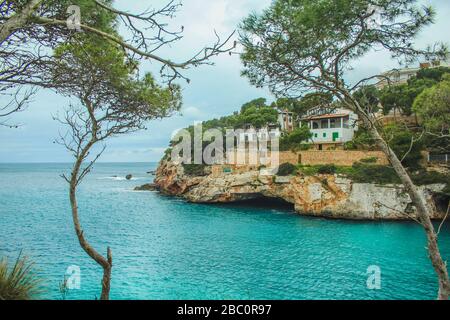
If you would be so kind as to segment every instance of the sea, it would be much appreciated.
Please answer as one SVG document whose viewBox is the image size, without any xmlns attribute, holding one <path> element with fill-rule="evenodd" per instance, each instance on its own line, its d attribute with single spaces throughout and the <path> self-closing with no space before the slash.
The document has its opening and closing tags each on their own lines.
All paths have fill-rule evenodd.
<svg viewBox="0 0 450 320">
<path fill-rule="evenodd" d="M 108 246 L 112 249 L 113 261 L 111 298 L 119 300 L 130 299 L 144 300 L 181 299 L 265 299 L 299 300 L 310 299 L 378 300 L 385 299 L 435 299 L 437 295 L 437 279 L 427 255 L 425 234 L 421 226 L 414 222 L 362 222 L 305 217 L 296 213 L 290 204 L 260 200 L 255 202 L 215 205 L 189 203 L 179 198 L 165 196 L 156 192 L 134 191 L 136 186 L 152 182 L 157 163 L 98 163 L 80 186 L 78 197 L 80 218 L 85 237 L 98 252 L 105 255 Z M 6 257 L 11 265 L 19 255 L 28 257 L 41 284 L 42 291 L 38 298 L 55 300 L 70 299 L 98 299 L 100 295 L 102 270 L 79 246 L 72 223 L 67 184 L 60 176 L 69 172 L 71 164 L 43 163 L 39 164 L 0 164 L 0 257 Z M 450 227 L 447 222 L 441 230 L 439 242 L 443 257 L 450 258 Z M 134 176 L 131 180 L 124 179 L 127 174 Z M 66 282 L 65 291 L 60 288 Z"/>
</svg>

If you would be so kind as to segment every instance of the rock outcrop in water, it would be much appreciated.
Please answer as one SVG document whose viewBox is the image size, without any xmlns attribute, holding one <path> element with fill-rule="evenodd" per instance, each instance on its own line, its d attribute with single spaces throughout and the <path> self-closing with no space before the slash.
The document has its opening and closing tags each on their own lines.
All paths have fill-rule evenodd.
<svg viewBox="0 0 450 320">
<path fill-rule="evenodd" d="M 368 183 L 356 183 L 342 176 L 334 175 L 298 176 L 283 177 L 262 175 L 258 170 L 241 173 L 217 175 L 193 176 L 185 175 L 183 166 L 162 160 L 156 174 L 155 184 L 160 191 L 169 195 L 181 197 L 191 202 L 200 203 L 224 203 L 263 198 L 263 197 L 281 199 L 294 205 L 296 211 L 302 215 L 349 219 L 386 220 L 405 220 L 415 216 L 415 209 L 408 195 L 400 185 L 380 185 Z M 434 219 L 442 218 L 445 214 L 436 210 L 433 199 L 433 194 L 442 190 L 446 185 L 436 184 L 420 187 L 420 188 L 432 209 Z"/>
</svg>

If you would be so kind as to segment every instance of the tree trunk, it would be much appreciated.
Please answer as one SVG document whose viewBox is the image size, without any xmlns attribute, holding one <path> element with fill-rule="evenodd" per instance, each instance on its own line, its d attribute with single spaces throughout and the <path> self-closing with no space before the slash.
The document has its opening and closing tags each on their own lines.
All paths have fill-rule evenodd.
<svg viewBox="0 0 450 320">
<path fill-rule="evenodd" d="M 17 13 L 9 18 L 0 28 L 0 45 L 17 29 L 23 27 L 28 19 L 33 13 L 42 1 L 43 0 L 30 0 L 21 12 Z"/>
<path fill-rule="evenodd" d="M 72 212 L 72 216 L 75 229 L 80 245 L 85 252 L 103 268 L 102 289 L 100 300 L 109 300 L 110 288 L 112 265 L 112 253 L 109 247 L 107 249 L 107 257 L 106 259 L 93 248 L 87 241 L 82 230 L 79 219 L 76 193 L 78 182 L 79 171 L 84 158 L 88 151 L 94 143 L 91 141 L 84 149 L 80 156 L 79 155 L 71 173 L 70 188 L 70 201 Z"/>
<path fill-rule="evenodd" d="M 438 300 L 448 300 L 450 293 L 450 282 L 446 263 L 443 259 L 439 251 L 437 235 L 431 220 L 431 216 L 430 207 L 426 205 L 426 201 L 413 182 L 409 175 L 396 155 L 379 133 L 375 125 L 374 119 L 370 119 L 368 115 L 362 110 L 360 106 L 358 106 L 356 111 L 358 115 L 368 129 L 370 134 L 375 140 L 378 146 L 385 154 L 401 181 L 410 197 L 417 212 L 417 218 L 425 230 L 427 238 L 428 253 L 434 269 L 438 277 L 439 287 Z"/>
</svg>

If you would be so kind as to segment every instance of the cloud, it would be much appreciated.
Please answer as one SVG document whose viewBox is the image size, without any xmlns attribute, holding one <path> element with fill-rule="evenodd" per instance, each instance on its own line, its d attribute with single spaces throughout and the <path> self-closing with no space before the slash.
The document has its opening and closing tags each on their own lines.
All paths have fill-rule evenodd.
<svg viewBox="0 0 450 320">
<path fill-rule="evenodd" d="M 184 116 L 176 115 L 168 119 L 150 121 L 147 126 L 148 130 L 109 140 L 106 152 L 100 161 L 158 161 L 175 130 L 191 125 L 196 121 L 230 114 L 239 109 L 242 104 L 257 97 L 273 98 L 267 89 L 258 89 L 251 86 L 246 79 L 241 77 L 240 72 L 242 67 L 238 55 L 224 55 L 214 58 L 215 66 L 202 66 L 183 73 L 191 79 L 191 83 L 180 82 L 183 88 Z M 179 12 L 173 20 L 167 21 L 171 30 L 179 30 L 181 26 L 185 27 L 184 38 L 180 41 L 157 51 L 159 55 L 177 61 L 188 59 L 206 45 L 210 45 L 216 41 L 214 30 L 223 38 L 233 32 L 241 20 L 252 12 L 259 12 L 270 5 L 271 0 L 184 0 Z M 64 128 L 52 120 L 52 116 L 64 107 L 68 107 L 68 100 L 47 91 L 42 91 L 36 97 L 28 110 L 14 116 L 12 121 L 25 124 L 18 131 L 0 127 L 0 162 L 72 161 L 71 157 L 62 146 L 53 144 L 54 139 L 58 136 L 59 131 L 64 132 Z M 434 0 L 423 0 L 422 4 L 432 4 L 437 10 L 436 24 L 425 29 L 420 35 L 417 44 L 423 46 L 433 41 L 447 41 L 450 27 L 450 1 Z M 386 53 L 373 52 L 353 65 L 354 69 L 348 76 L 350 82 L 397 66 Z M 169 0 L 142 0 L 138 1 L 116 0 L 117 8 L 133 12 L 142 12 L 149 8 L 162 8 Z M 158 74 L 160 67 L 157 63 L 146 62 L 141 65 L 143 70 Z"/>
<path fill-rule="evenodd" d="M 181 114 L 189 118 L 197 120 L 201 119 L 205 115 L 199 108 L 193 107 L 186 107 L 181 110 Z"/>
</svg>

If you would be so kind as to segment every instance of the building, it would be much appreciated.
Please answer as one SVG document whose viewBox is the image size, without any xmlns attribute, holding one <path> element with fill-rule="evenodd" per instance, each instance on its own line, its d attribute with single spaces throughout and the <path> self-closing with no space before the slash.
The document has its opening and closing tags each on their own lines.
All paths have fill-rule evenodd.
<svg viewBox="0 0 450 320">
<path fill-rule="evenodd" d="M 409 79 L 417 75 L 418 72 L 423 69 L 443 67 L 450 67 L 450 59 L 445 60 L 436 60 L 429 62 L 420 63 L 419 67 L 413 68 L 394 69 L 383 73 L 378 77 L 379 81 L 376 85 L 377 89 L 381 89 L 388 85 L 398 85 L 407 83 Z"/>
<path fill-rule="evenodd" d="M 358 117 L 354 112 L 344 109 L 335 109 L 318 107 L 310 110 L 306 116 L 301 119 L 301 125 L 308 125 L 312 134 L 312 139 L 308 142 L 313 144 L 315 149 L 319 150 L 338 149 L 343 148 L 344 143 L 351 141 L 358 128 Z"/>
<path fill-rule="evenodd" d="M 246 125 L 243 129 L 237 131 L 233 134 L 237 139 L 237 143 L 236 141 L 237 146 L 245 146 L 247 147 L 249 143 L 258 143 L 258 148 L 261 142 L 268 142 L 272 139 L 280 138 L 281 134 L 281 131 L 277 123 L 273 125 L 268 125 L 264 127 L 257 129 L 250 125 Z"/>
<path fill-rule="evenodd" d="M 280 127 L 281 131 L 287 132 L 291 132 L 293 131 L 295 127 L 294 120 L 294 113 L 286 110 L 279 110 L 278 113 L 278 123 Z"/>
</svg>

